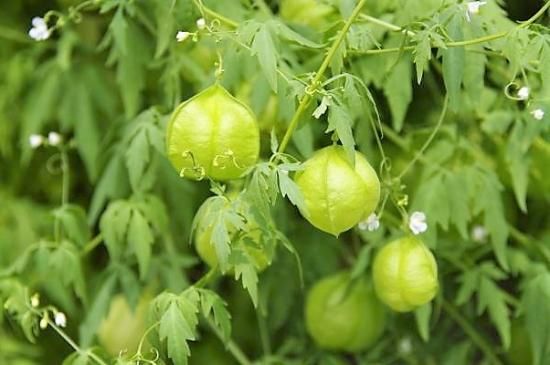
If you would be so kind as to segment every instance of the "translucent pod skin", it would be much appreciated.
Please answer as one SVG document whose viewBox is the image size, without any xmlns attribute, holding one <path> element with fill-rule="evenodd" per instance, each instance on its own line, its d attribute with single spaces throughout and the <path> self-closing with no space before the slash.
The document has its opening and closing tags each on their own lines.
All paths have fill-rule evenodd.
<svg viewBox="0 0 550 365">
<path fill-rule="evenodd" d="M 433 255 L 419 239 L 411 236 L 407 236 L 396 240 L 384 246 L 375 257 L 373 265 L 373 276 L 374 284 L 378 297 L 393 310 L 400 312 L 410 311 L 432 300 L 438 291 L 437 265 Z"/>
<path fill-rule="evenodd" d="M 337 350 L 351 352 L 355 352 L 363 350 L 374 344 L 383 332 L 385 325 L 385 315 L 383 305 L 376 297 L 372 287 L 365 278 L 360 278 L 351 283 L 348 272 L 342 272 L 323 279 L 314 285 L 308 293 L 306 304 L 306 327 L 309 333 L 319 347 L 331 350 Z"/>
<path fill-rule="evenodd" d="M 253 112 L 244 104 L 235 98 L 220 85 L 215 84 L 182 104 L 175 110 L 168 125 L 166 141 L 168 157 L 175 169 L 184 177 L 192 179 L 201 179 L 205 177 L 223 181 L 240 178 L 244 171 L 258 161 L 260 147 L 259 128 Z"/>
<path fill-rule="evenodd" d="M 145 295 L 140 299 L 136 308 L 132 310 L 124 295 L 116 295 L 112 300 L 107 314 L 99 326 L 97 334 L 99 341 L 109 354 L 116 356 L 125 351 L 132 353 L 137 350 L 140 341 L 146 329 L 146 319 L 147 309 L 150 302 L 150 295 Z"/>
<path fill-rule="evenodd" d="M 314 227 L 337 236 L 342 232 L 348 230 L 370 215 L 375 210 L 380 198 L 380 183 L 376 173 L 363 154 L 356 151 L 355 156 L 355 166 L 352 166 L 343 147 L 334 145 L 319 150 L 309 159 L 305 163 L 304 169 L 297 174 L 295 180 L 305 198 L 306 212 L 300 212 Z"/>
</svg>

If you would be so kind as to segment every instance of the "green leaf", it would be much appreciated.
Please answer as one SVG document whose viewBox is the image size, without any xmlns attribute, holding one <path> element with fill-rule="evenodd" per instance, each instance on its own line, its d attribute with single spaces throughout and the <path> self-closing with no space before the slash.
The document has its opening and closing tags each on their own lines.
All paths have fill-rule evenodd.
<svg viewBox="0 0 550 365">
<path fill-rule="evenodd" d="M 299 208 L 301 212 L 306 212 L 307 208 L 302 193 L 294 181 L 288 175 L 288 171 L 279 169 L 278 168 L 277 173 L 279 184 L 279 188 L 283 197 L 288 197 L 288 198 L 292 204 Z"/>
<path fill-rule="evenodd" d="M 59 220 L 68 239 L 80 246 L 84 246 L 90 239 L 90 232 L 87 223 L 86 214 L 82 207 L 76 205 L 68 204 L 55 210 L 54 214 Z"/>
<path fill-rule="evenodd" d="M 132 209 L 131 205 L 124 201 L 115 201 L 110 204 L 105 212 L 102 216 L 100 222 L 100 229 L 103 235 L 106 246 L 112 259 L 116 261 L 120 259 L 126 242 L 126 234 L 130 220 Z"/>
<path fill-rule="evenodd" d="M 460 107 L 461 97 L 461 86 L 464 75 L 465 59 L 465 51 L 463 47 L 452 47 L 442 51 L 443 56 L 443 77 L 448 96 L 449 96 L 449 106 L 452 111 L 458 111 Z M 450 37 L 455 41 L 460 40 L 464 37 L 461 29 L 464 16 L 462 14 L 458 14 L 452 17 L 447 29 Z"/>
<path fill-rule="evenodd" d="M 131 184 L 134 191 L 139 191 L 143 176 L 151 159 L 151 155 L 148 141 L 146 131 L 144 128 L 140 128 L 131 140 L 125 154 L 126 158 L 126 166 L 127 166 Z"/>
<path fill-rule="evenodd" d="M 278 32 L 282 37 L 288 40 L 292 41 L 308 48 L 322 48 L 324 45 L 314 42 L 306 38 L 300 34 L 296 32 L 281 22 L 276 22 L 275 25 Z"/>
<path fill-rule="evenodd" d="M 328 126 L 325 132 L 328 133 L 335 131 L 345 150 L 353 166 L 355 162 L 355 142 L 352 129 L 352 119 L 348 110 L 345 106 L 334 103 L 329 107 Z"/>
<path fill-rule="evenodd" d="M 224 341 L 229 341 L 231 333 L 231 317 L 226 308 L 227 304 L 216 292 L 206 289 L 199 289 L 201 296 L 201 302 L 202 312 L 205 317 L 209 317 L 212 313 L 215 325 L 220 329 L 223 336 Z"/>
<path fill-rule="evenodd" d="M 254 264 L 250 263 L 243 263 L 235 265 L 235 279 L 237 280 L 241 279 L 243 287 L 247 290 L 250 296 L 255 307 L 257 307 L 258 301 L 258 276 Z"/>
<path fill-rule="evenodd" d="M 417 81 L 419 85 L 422 79 L 423 73 L 428 63 L 432 56 L 431 51 L 431 44 L 430 33 L 426 31 L 423 31 L 416 34 L 415 38 L 416 44 L 415 48 L 413 52 L 414 58 L 414 62 L 416 66 Z"/>
<path fill-rule="evenodd" d="M 495 285 L 493 281 L 485 277 L 482 277 L 480 282 L 478 304 L 478 313 L 481 314 L 486 309 L 487 309 L 492 322 L 496 326 L 504 348 L 508 348 L 511 342 L 509 311 L 506 305 L 506 302 L 502 290 Z"/>
<path fill-rule="evenodd" d="M 128 228 L 128 242 L 131 246 L 137 256 L 140 274 L 141 279 L 145 278 L 148 271 L 152 252 L 152 246 L 154 242 L 154 237 L 150 226 L 142 214 L 137 210 L 133 210 L 132 213 Z"/>
<path fill-rule="evenodd" d="M 412 98 L 411 71 L 412 73 L 410 62 L 408 58 L 403 57 L 391 70 L 384 84 L 384 93 L 388 101 L 392 117 L 392 122 L 393 128 L 397 131 L 401 130 L 408 108 Z"/>
<path fill-rule="evenodd" d="M 525 314 L 527 330 L 530 335 L 531 342 L 531 346 L 533 353 L 533 365 L 545 365 L 550 356 L 550 306 L 547 304 L 550 303 L 550 273 L 544 271 L 539 274 L 528 281 L 522 299 L 522 308 Z"/>
<path fill-rule="evenodd" d="M 66 241 L 63 241 L 56 249 L 51 252 L 48 258 L 48 265 L 62 282 L 65 285 L 72 285 L 75 293 L 84 301 L 86 301 L 86 283 L 83 272 L 79 252 L 73 244 Z"/>
<path fill-rule="evenodd" d="M 506 254 L 506 248 L 509 229 L 504 213 L 504 209 L 500 194 L 502 187 L 498 179 L 493 173 L 487 171 L 479 172 L 475 172 L 479 181 L 479 189 L 475 192 L 474 211 L 483 211 L 484 225 L 490 234 L 494 252 L 500 265 L 506 270 L 508 269 Z M 476 180 L 475 176 L 469 178 Z"/>
<path fill-rule="evenodd" d="M 190 356 L 190 350 L 187 341 L 191 340 L 195 340 L 195 329 L 190 326 L 186 321 L 177 302 L 173 301 L 170 305 L 160 320 L 159 335 L 161 341 L 166 340 L 167 346 L 167 353 L 170 359 L 172 359 L 176 365 L 186 365 L 188 362 L 188 356 Z"/>
<path fill-rule="evenodd" d="M 432 303 L 428 303 L 420 307 L 415 310 L 415 317 L 418 331 L 422 339 L 428 343 L 430 335 L 429 330 L 430 319 L 432 311 Z"/>
<path fill-rule="evenodd" d="M 452 213 L 449 217 L 450 221 L 455 225 L 460 234 L 463 239 L 467 239 L 468 237 L 467 225 L 470 219 L 470 213 L 468 203 L 468 182 L 461 173 L 450 175 L 446 175 L 444 184 L 445 184 L 449 202 L 450 210 Z"/>
<path fill-rule="evenodd" d="M 157 26 L 157 44 L 155 54 L 155 58 L 158 59 L 167 49 L 171 41 L 174 41 L 175 20 L 172 14 L 174 10 L 175 1 L 160 1 L 154 2 L 155 8 L 155 18 Z"/>
<path fill-rule="evenodd" d="M 94 299 L 88 309 L 84 318 L 79 326 L 79 335 L 80 345 L 87 347 L 91 345 L 95 334 L 109 308 L 111 297 L 115 289 L 116 283 L 116 275 L 110 274 L 103 282 L 95 293 Z"/>
<path fill-rule="evenodd" d="M 261 68 L 273 91 L 273 92 L 277 93 L 277 52 L 270 29 L 269 22 L 260 27 L 254 38 L 252 45 L 252 53 L 257 56 Z"/>
<path fill-rule="evenodd" d="M 527 212 L 527 206 L 526 202 L 529 173 L 530 161 L 525 152 L 524 144 L 527 142 L 529 145 L 531 141 L 525 141 L 529 139 L 527 128 L 522 121 L 516 121 L 512 130 L 508 143 L 506 154 L 507 165 L 512 179 L 512 183 L 514 192 L 518 205 L 523 212 Z"/>
</svg>

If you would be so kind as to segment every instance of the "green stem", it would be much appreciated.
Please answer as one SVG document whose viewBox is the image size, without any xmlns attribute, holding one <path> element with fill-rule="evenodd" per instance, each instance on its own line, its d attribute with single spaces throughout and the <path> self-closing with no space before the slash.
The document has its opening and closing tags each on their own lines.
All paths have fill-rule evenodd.
<svg viewBox="0 0 550 365">
<path fill-rule="evenodd" d="M 408 30 L 406 30 L 403 28 L 399 26 L 382 20 L 368 15 L 366 14 L 360 14 L 360 18 L 372 23 L 375 24 L 379 25 L 388 29 L 392 31 L 400 32 L 404 32 L 408 35 L 413 37 L 416 33 L 412 31 Z"/>
<path fill-rule="evenodd" d="M 306 110 L 319 83 L 330 64 L 338 49 L 344 40 L 350 27 L 359 14 L 366 1 L 367 0 L 360 0 L 353 11 L 351 15 L 347 20 L 328 52 L 321 65 L 317 71 L 310 85 L 306 88 L 306 92 L 300 100 L 299 105 L 290 122 L 289 126 L 286 131 L 278 151 L 279 153 L 283 153 L 287 146 L 293 133 L 296 128 L 303 113 Z"/>
<path fill-rule="evenodd" d="M 266 324 L 265 317 L 261 314 L 259 308 L 256 312 L 258 322 L 258 326 L 261 340 L 264 357 L 267 357 L 271 355 L 271 346 L 268 332 Z"/>
<path fill-rule="evenodd" d="M 445 118 L 448 107 L 449 96 L 445 96 L 443 107 L 438 121 L 436 126 L 420 150 L 415 155 L 415 156 L 403 170 L 398 176 L 398 179 L 401 179 L 420 158 L 429 146 L 435 137 L 441 126 Z"/>
<path fill-rule="evenodd" d="M 103 235 L 99 234 L 96 236 L 85 245 L 83 249 L 82 248 L 81 256 L 85 256 L 95 249 L 102 241 L 103 243 Z"/>
<path fill-rule="evenodd" d="M 49 326 L 53 328 L 55 332 L 57 332 L 60 337 L 62 337 L 65 342 L 74 349 L 77 353 L 82 354 L 86 354 L 99 365 L 108 365 L 103 360 L 91 351 L 85 351 L 80 348 L 66 333 L 53 322 L 48 318 L 47 322 Z M 33 308 L 33 313 L 41 314 L 41 313 Z"/>
<path fill-rule="evenodd" d="M 217 267 L 213 267 L 215 268 L 210 269 L 203 277 L 196 282 L 193 286 L 197 288 L 202 288 L 204 287 L 217 277 L 219 273 L 219 271 Z"/>
<path fill-rule="evenodd" d="M 193 0 L 193 1 L 201 13 L 202 13 L 218 20 L 222 23 L 232 28 L 238 28 L 239 24 L 239 23 L 230 19 L 207 7 L 203 4 L 201 0 Z"/>
<path fill-rule="evenodd" d="M 487 343 L 484 339 L 467 319 L 461 315 L 459 311 L 451 303 L 444 299 L 442 299 L 442 307 L 447 313 L 463 330 L 479 348 L 485 355 L 490 362 L 495 365 L 504 365 L 492 349 L 491 344 Z"/>
<path fill-rule="evenodd" d="M 140 340 L 136 353 L 141 356 L 144 343 L 149 333 L 158 326 L 160 325 L 160 322 L 156 322 L 147 329 Z"/>
<path fill-rule="evenodd" d="M 224 343 L 228 351 L 230 352 L 240 365 L 252 365 L 252 363 L 244 353 L 234 341 L 230 339 L 226 341 L 222 332 L 213 322 L 210 318 L 206 317 L 206 321 L 212 330 L 222 343 Z"/>
<path fill-rule="evenodd" d="M 62 180 L 62 200 L 61 204 L 64 206 L 69 203 L 69 195 L 70 173 L 70 169 L 69 160 L 68 156 L 67 151 L 63 146 L 61 149 L 61 158 Z"/>
<path fill-rule="evenodd" d="M 468 40 L 447 42 L 445 46 L 450 48 L 455 47 L 463 47 L 492 41 L 503 38 L 510 34 L 513 30 L 508 31 L 503 31 L 493 34 Z M 416 46 L 406 46 L 404 47 L 399 47 L 380 49 L 361 51 L 356 51 L 352 53 L 369 55 L 391 53 L 405 51 L 413 51 Z M 393 31 L 406 31 L 401 27 L 396 25 L 367 15 L 362 14 L 360 17 L 372 23 L 377 24 Z M 544 15 L 546 11 L 550 8 L 550 0 L 536 13 L 526 21 L 519 24 L 516 28 L 524 28 L 532 24 L 539 18 Z M 415 33 L 411 31 L 407 31 L 407 35 L 414 37 Z"/>
</svg>

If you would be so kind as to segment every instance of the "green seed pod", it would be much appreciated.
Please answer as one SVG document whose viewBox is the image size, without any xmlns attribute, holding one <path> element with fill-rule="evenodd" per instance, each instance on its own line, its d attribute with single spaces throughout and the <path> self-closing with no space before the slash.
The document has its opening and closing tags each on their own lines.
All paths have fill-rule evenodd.
<svg viewBox="0 0 550 365">
<path fill-rule="evenodd" d="M 380 184 L 376 173 L 363 154 L 355 152 L 355 166 L 352 166 L 343 147 L 334 145 L 319 150 L 309 159 L 305 163 L 304 170 L 298 173 L 295 180 L 304 197 L 307 211 L 301 213 L 311 224 L 319 229 L 337 236 L 341 233 L 351 228 L 366 218 L 376 209 L 380 196 Z"/>
<path fill-rule="evenodd" d="M 206 176 L 216 180 L 229 180 L 239 178 L 247 168 L 255 164 L 259 156 L 260 142 L 258 124 L 252 111 L 245 105 L 236 99 L 220 85 L 215 84 L 182 104 L 175 110 L 168 125 L 166 142 L 168 156 L 172 164 L 183 177 L 200 180 Z"/>
<path fill-rule="evenodd" d="M 382 334 L 385 324 L 385 315 L 383 306 L 376 297 L 372 288 L 366 278 L 360 278 L 352 282 L 347 272 L 343 272 L 325 278 L 314 285 L 308 293 L 305 310 L 306 322 L 306 328 L 311 336 L 320 347 L 333 350 L 339 350 L 354 352 L 362 350 L 372 345 Z"/>
<path fill-rule="evenodd" d="M 414 237 L 408 236 L 396 240 L 383 247 L 375 257 L 373 267 L 373 279 L 377 295 L 384 303 L 394 310 L 400 312 L 411 311 L 433 299 L 438 290 L 437 269 L 437 264 L 432 254 L 421 241 Z"/>
</svg>

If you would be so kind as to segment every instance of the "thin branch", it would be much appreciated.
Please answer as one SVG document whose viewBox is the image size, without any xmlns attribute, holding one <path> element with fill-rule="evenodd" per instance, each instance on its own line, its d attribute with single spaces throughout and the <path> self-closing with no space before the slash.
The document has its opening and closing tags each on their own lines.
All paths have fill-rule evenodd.
<svg viewBox="0 0 550 365">
<path fill-rule="evenodd" d="M 307 108 L 312 99 L 313 94 L 336 53 L 346 36 L 349 29 L 359 14 L 366 1 L 367 0 L 361 0 L 357 5 L 336 38 L 321 65 L 315 75 L 310 85 L 306 90 L 306 92 L 300 100 L 299 105 L 290 122 L 289 126 L 286 131 L 278 151 L 279 153 L 283 153 L 287 146 L 293 133 L 297 126 L 302 114 Z"/>
</svg>

